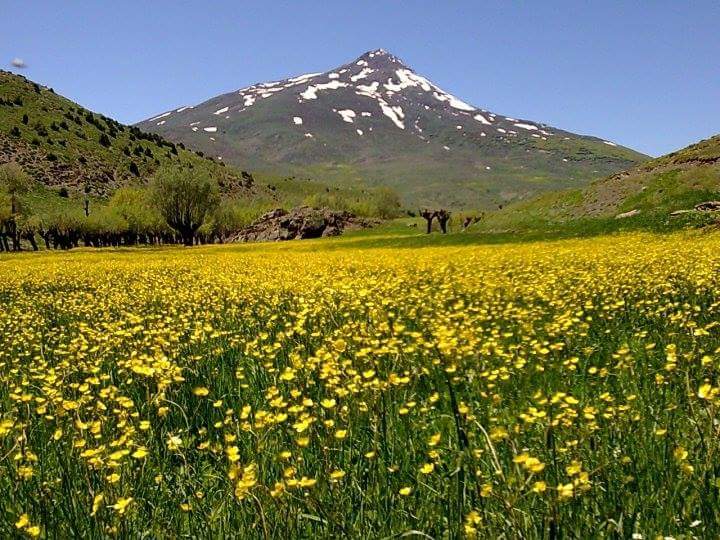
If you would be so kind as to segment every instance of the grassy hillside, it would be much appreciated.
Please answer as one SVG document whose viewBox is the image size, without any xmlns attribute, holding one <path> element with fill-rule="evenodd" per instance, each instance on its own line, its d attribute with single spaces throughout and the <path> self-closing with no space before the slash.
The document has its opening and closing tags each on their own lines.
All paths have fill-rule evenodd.
<svg viewBox="0 0 720 540">
<path fill-rule="evenodd" d="M 705 221 L 707 216 L 692 212 L 673 218 L 669 217 L 672 212 L 680 210 L 691 210 L 696 203 L 720 198 L 720 134 L 678 151 L 647 162 L 627 171 L 600 180 L 583 189 L 552 192 L 530 200 L 510 205 L 498 211 L 490 213 L 479 228 L 492 230 L 590 226 L 595 227 L 599 225 L 612 229 L 634 227 L 672 228 L 690 222 Z M 633 218 L 615 219 L 618 215 L 633 211 L 639 211 Z"/>
<path fill-rule="evenodd" d="M 126 126 L 112 119 L 88 110 L 46 88 L 15 74 L 0 71 L 0 163 L 16 161 L 42 185 L 49 188 L 66 188 L 70 191 L 83 191 L 87 188 L 93 195 L 106 196 L 119 186 L 142 182 L 157 168 L 170 163 L 211 170 L 223 186 L 228 191 L 248 189 L 248 183 L 239 172 L 188 150 L 155 134 L 148 134 L 135 127 Z"/>
</svg>

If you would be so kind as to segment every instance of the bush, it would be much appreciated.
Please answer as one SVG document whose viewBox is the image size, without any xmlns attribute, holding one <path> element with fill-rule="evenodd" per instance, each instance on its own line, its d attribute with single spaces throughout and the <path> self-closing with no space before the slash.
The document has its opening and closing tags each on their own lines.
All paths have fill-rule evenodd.
<svg viewBox="0 0 720 540">
<path fill-rule="evenodd" d="M 222 240 L 227 240 L 233 235 L 249 225 L 261 215 L 271 209 L 271 205 L 263 203 L 254 203 L 249 201 L 235 200 L 226 200 L 221 203 L 212 215 L 210 222 L 212 226 L 210 230 Z"/>
<path fill-rule="evenodd" d="M 389 188 L 379 188 L 374 190 L 366 197 L 352 200 L 342 193 L 317 193 L 305 198 L 304 204 L 314 207 L 326 207 L 338 211 L 347 211 L 362 217 L 375 217 L 383 219 L 391 219 L 403 215 L 399 196 L 395 191 Z"/>
</svg>

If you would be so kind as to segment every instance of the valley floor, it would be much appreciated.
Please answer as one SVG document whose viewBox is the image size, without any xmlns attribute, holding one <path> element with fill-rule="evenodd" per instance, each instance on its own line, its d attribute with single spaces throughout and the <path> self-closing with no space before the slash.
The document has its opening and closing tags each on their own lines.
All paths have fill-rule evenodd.
<svg viewBox="0 0 720 540">
<path fill-rule="evenodd" d="M 628 233 L 580 239 L 478 244 L 479 233 L 426 236 L 402 223 L 335 239 L 274 244 L 29 253 L 0 258 L 0 536 L 99 537 L 271 537 L 278 538 L 501 537 L 716 537 L 720 534 L 719 331 L 720 235 L 695 232 L 666 234 Z"/>
</svg>

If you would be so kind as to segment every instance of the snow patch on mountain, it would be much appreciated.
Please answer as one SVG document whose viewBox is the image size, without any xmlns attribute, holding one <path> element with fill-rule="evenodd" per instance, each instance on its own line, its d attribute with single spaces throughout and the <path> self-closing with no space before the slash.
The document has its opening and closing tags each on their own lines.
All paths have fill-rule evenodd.
<svg viewBox="0 0 720 540">
<path fill-rule="evenodd" d="M 356 82 L 358 80 L 366 78 L 369 75 L 376 71 L 370 68 L 365 68 L 355 75 L 351 76 L 350 79 L 352 82 Z"/>
<path fill-rule="evenodd" d="M 399 106 L 391 106 L 378 91 L 379 83 L 376 81 L 369 85 L 356 85 L 356 94 L 374 99 L 379 106 L 383 114 L 389 118 L 399 129 L 406 129 L 403 121 L 404 115 L 403 109 Z"/>
<path fill-rule="evenodd" d="M 377 91 L 380 83 L 378 81 L 374 81 L 369 85 L 357 85 L 356 87 L 358 95 L 367 95 L 373 98 Z"/>
<path fill-rule="evenodd" d="M 317 99 L 317 92 L 325 90 L 336 90 L 340 88 L 348 87 L 348 84 L 337 80 L 333 80 L 327 83 L 308 86 L 306 90 L 300 93 L 300 96 L 304 99 L 308 100 Z"/>
<path fill-rule="evenodd" d="M 391 106 L 387 104 L 384 100 L 380 99 L 378 101 L 382 111 L 397 127 L 401 129 L 406 129 L 403 121 L 404 116 L 404 112 L 400 106 Z"/>
<path fill-rule="evenodd" d="M 445 93 L 441 93 L 436 91 L 432 94 L 437 100 L 442 102 L 446 102 L 452 107 L 460 110 L 469 111 L 474 111 L 475 108 L 452 95 Z"/>
<path fill-rule="evenodd" d="M 321 75 L 321 73 L 308 73 L 293 78 L 287 79 L 288 83 L 293 83 L 291 84 L 286 84 L 285 87 L 291 86 L 295 84 L 299 84 L 317 76 Z"/>
<path fill-rule="evenodd" d="M 170 116 L 172 113 L 172 111 L 169 111 L 152 118 L 149 119 L 149 121 L 153 121 Z"/>
<path fill-rule="evenodd" d="M 355 116 L 356 118 L 356 114 L 353 110 L 349 109 L 345 109 L 347 110 L 343 110 L 337 111 L 340 116 L 342 117 L 343 121 L 350 123 L 353 123 Z"/>
</svg>

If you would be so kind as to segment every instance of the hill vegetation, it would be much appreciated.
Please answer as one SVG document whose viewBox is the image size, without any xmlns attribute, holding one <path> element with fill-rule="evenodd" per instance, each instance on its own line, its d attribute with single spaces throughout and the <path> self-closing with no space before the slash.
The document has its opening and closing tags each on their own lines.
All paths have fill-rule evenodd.
<svg viewBox="0 0 720 540">
<path fill-rule="evenodd" d="M 12 73 L 0 71 L 0 162 L 16 162 L 41 185 L 50 188 L 89 193 L 96 196 L 107 196 L 119 187 L 141 183 L 160 167 L 169 165 L 199 169 L 212 173 L 227 191 L 241 191 L 251 188 L 240 173 L 188 149 L 182 143 L 176 144 L 158 135 L 144 132 L 136 127 L 124 125 L 110 118 L 90 111 L 57 94 L 52 90 Z"/>
<path fill-rule="evenodd" d="M 529 230 L 560 230 L 567 229 L 612 230 L 633 228 L 670 229 L 688 225 L 704 224 L 715 219 L 712 213 L 693 211 L 694 206 L 699 203 L 720 198 L 720 134 L 680 150 L 642 164 L 632 169 L 597 181 L 582 189 L 551 192 L 523 202 L 511 204 L 499 211 L 488 213 L 485 220 L 476 228 L 490 231 Z"/>
</svg>

